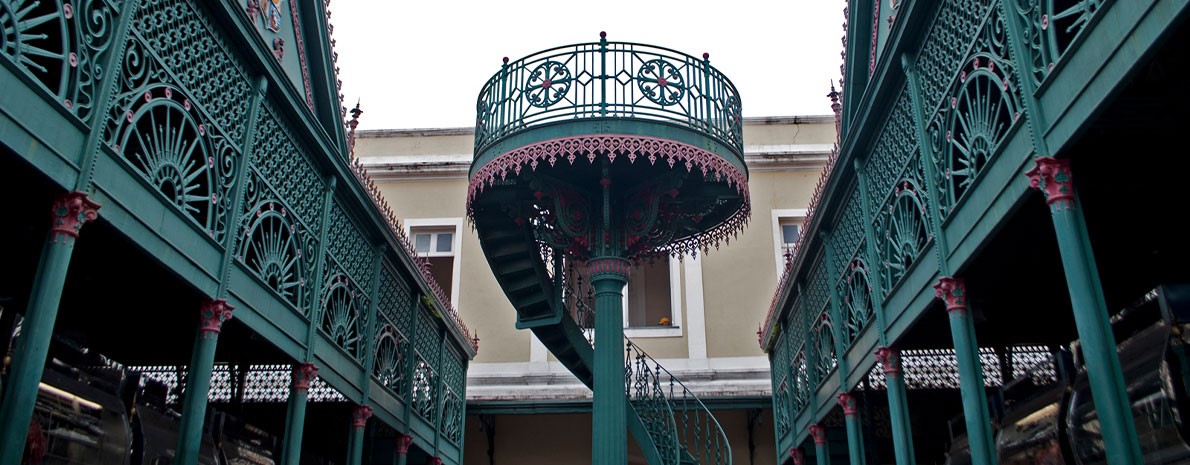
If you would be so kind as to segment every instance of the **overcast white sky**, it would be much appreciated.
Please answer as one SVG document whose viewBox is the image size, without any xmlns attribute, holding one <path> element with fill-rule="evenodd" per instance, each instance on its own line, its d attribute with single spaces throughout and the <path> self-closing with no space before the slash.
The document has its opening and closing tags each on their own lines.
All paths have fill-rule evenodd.
<svg viewBox="0 0 1190 465">
<path fill-rule="evenodd" d="M 608 40 L 644 43 L 671 48 L 696 56 L 710 52 L 711 64 L 725 73 L 740 90 L 744 116 L 822 115 L 831 112 L 826 96 L 831 80 L 839 80 L 843 0 L 731 1 L 645 1 L 610 0 L 581 2 L 420 0 L 415 2 L 342 0 L 330 3 L 343 89 L 348 108 L 362 99 L 361 129 L 453 127 L 473 126 L 475 102 L 480 88 L 500 67 L 502 56 L 514 60 L 542 49 L 574 43 L 598 41 L 600 31 L 608 32 Z"/>
</svg>

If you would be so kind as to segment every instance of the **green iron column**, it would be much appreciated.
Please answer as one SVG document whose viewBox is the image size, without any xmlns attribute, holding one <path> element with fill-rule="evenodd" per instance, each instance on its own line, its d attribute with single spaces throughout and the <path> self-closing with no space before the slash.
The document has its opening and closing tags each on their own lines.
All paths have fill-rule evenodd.
<svg viewBox="0 0 1190 465">
<path fill-rule="evenodd" d="M 73 249 L 81 228 L 85 223 L 96 219 L 99 206 L 83 192 L 75 191 L 60 196 L 52 207 L 52 222 L 47 241 L 43 248 L 28 306 L 21 325 L 21 331 L 12 360 L 11 368 L 0 409 L 0 465 L 18 465 L 21 461 L 40 384 Z"/>
<path fill-rule="evenodd" d="M 841 393 L 838 397 L 838 403 L 842 407 L 845 419 L 848 442 L 848 452 L 851 465 L 865 465 L 866 461 L 862 431 L 855 398 L 850 393 Z"/>
<path fill-rule="evenodd" d="M 790 458 L 792 459 L 793 465 L 805 465 L 805 454 L 801 447 L 797 446 L 790 449 Z"/>
<path fill-rule="evenodd" d="M 360 465 L 362 462 L 362 457 L 364 442 L 364 433 L 369 419 L 372 415 L 372 407 L 364 405 L 362 406 L 354 406 L 352 414 L 352 429 L 349 440 L 348 465 Z"/>
<path fill-rule="evenodd" d="M 993 446 L 991 426 L 981 362 L 978 351 L 974 326 L 967 307 L 967 294 L 964 281 L 960 278 L 948 277 L 941 277 L 935 285 L 936 296 L 944 301 L 946 305 L 958 368 L 963 410 L 972 461 L 975 465 L 993 465 L 997 463 Z"/>
<path fill-rule="evenodd" d="M 595 346 L 593 402 L 593 436 L 592 465 L 621 465 L 627 462 L 627 428 L 626 395 L 624 381 L 623 320 L 623 290 L 627 282 L 630 264 L 622 258 L 604 257 L 590 260 L 587 264 L 591 282 L 595 290 Z"/>
<path fill-rule="evenodd" d="M 1045 194 L 1051 213 L 1083 356 L 1109 464 L 1143 464 L 1135 425 L 1104 297 L 1083 217 L 1078 209 L 1069 160 L 1039 157 L 1034 168 L 1027 173 L 1032 187 L 1039 189 Z"/>
<path fill-rule="evenodd" d="M 826 428 L 817 424 L 810 424 L 809 431 L 815 445 L 815 456 L 817 465 L 830 465 L 829 451 L 826 434 Z"/>
<path fill-rule="evenodd" d="M 310 385 L 317 376 L 318 369 L 310 362 L 293 365 L 292 381 L 290 395 L 287 404 L 287 411 L 285 435 L 283 440 L 281 464 L 286 465 L 298 465 L 301 457 L 301 446 L 304 429 L 304 421 L 308 398 L 308 393 Z"/>
<path fill-rule="evenodd" d="M 899 350 L 889 347 L 881 347 L 876 350 L 875 356 L 882 367 L 886 382 L 889 405 L 891 430 L 894 448 L 895 464 L 900 465 L 912 465 L 916 464 L 912 438 L 912 433 L 907 402 L 906 386 L 902 374 L 902 368 Z"/>
<path fill-rule="evenodd" d="M 196 465 L 200 451 L 204 423 L 217 343 L 222 324 L 231 318 L 233 308 L 223 298 L 204 302 L 200 312 L 200 327 L 196 336 L 190 364 L 188 369 L 178 435 L 177 451 L 173 462 L 178 465 Z"/>
<path fill-rule="evenodd" d="M 410 446 L 412 445 L 413 439 L 411 436 L 398 433 L 396 439 L 396 451 L 394 465 L 406 465 L 408 451 Z"/>
</svg>

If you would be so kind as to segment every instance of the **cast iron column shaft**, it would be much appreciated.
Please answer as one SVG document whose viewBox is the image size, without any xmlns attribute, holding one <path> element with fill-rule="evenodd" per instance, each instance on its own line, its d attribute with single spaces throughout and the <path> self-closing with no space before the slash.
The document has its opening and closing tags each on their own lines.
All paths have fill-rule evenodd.
<svg viewBox="0 0 1190 465">
<path fill-rule="evenodd" d="M 978 350 L 974 325 L 967 307 L 967 292 L 963 280 L 951 277 L 941 277 L 935 285 L 936 296 L 945 301 L 958 368 L 963 410 L 972 462 L 977 465 L 996 465 L 996 461 L 984 380 L 982 373 L 982 365 Z"/>
<path fill-rule="evenodd" d="M 84 223 L 96 219 L 99 205 L 90 200 L 85 193 L 75 191 L 60 196 L 52 208 L 52 223 L 47 242 L 43 248 L 37 272 L 21 327 L 21 331 L 12 360 L 11 370 L 5 388 L 3 403 L 0 407 L 0 465 L 17 465 L 21 462 L 43 371 L 75 242 Z"/>
<path fill-rule="evenodd" d="M 592 284 L 595 289 L 595 346 L 593 402 L 593 434 L 592 465 L 623 465 L 627 459 L 627 403 L 624 375 L 623 324 L 623 289 L 627 282 L 629 262 L 619 258 L 597 258 L 588 263 Z"/>
<path fill-rule="evenodd" d="M 1036 167 L 1028 172 L 1032 186 L 1041 189 L 1047 198 L 1056 235 L 1085 366 L 1108 460 L 1111 465 L 1140 465 L 1143 461 L 1130 401 L 1128 396 L 1102 289 L 1097 272 L 1097 267 L 1086 231 L 1084 219 L 1078 209 L 1068 160 L 1042 157 L 1036 159 Z"/>
<path fill-rule="evenodd" d="M 896 465 L 912 465 L 916 463 L 907 403 L 906 386 L 901 373 L 901 363 L 899 351 L 888 347 L 882 347 L 876 350 L 877 360 L 881 363 L 886 381 L 890 414 L 890 418 L 895 460 Z"/>
<path fill-rule="evenodd" d="M 301 457 L 301 447 L 304 428 L 304 421 L 308 399 L 308 392 L 310 385 L 317 376 L 317 368 L 311 363 L 302 363 L 293 366 L 292 384 L 287 406 L 286 428 L 284 437 L 281 461 L 282 465 L 298 465 Z"/>
<path fill-rule="evenodd" d="M 827 443 L 826 428 L 818 424 L 810 424 L 809 431 L 815 445 L 815 457 L 817 465 L 830 465 L 829 448 Z"/>
<path fill-rule="evenodd" d="M 848 449 L 850 465 L 865 465 L 866 463 L 862 430 L 855 398 L 848 393 L 843 393 L 838 396 L 838 403 L 842 408 L 844 413 L 848 440 Z"/>
<path fill-rule="evenodd" d="M 196 336 L 190 364 L 188 369 L 178 435 L 177 452 L 173 463 L 180 465 L 196 465 L 202 441 L 203 428 L 208 401 L 209 390 L 215 358 L 215 353 L 222 323 L 231 317 L 232 307 L 222 299 L 203 302 L 200 313 L 200 327 Z"/>
<path fill-rule="evenodd" d="M 396 438 L 395 459 L 394 461 L 395 465 L 406 465 L 409 448 L 412 444 L 413 440 L 411 436 L 398 433 Z"/>
<path fill-rule="evenodd" d="M 352 428 L 349 440 L 348 465 L 360 465 L 362 462 L 362 456 L 364 445 L 364 434 L 368 420 L 373 415 L 371 406 L 357 406 L 353 408 L 352 417 Z"/>
</svg>

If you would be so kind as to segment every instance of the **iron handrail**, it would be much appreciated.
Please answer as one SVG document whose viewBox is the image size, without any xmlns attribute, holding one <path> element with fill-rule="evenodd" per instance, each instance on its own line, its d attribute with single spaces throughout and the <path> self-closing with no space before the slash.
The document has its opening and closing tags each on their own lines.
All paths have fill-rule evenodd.
<svg viewBox="0 0 1190 465">
<path fill-rule="evenodd" d="M 630 402 L 637 409 L 638 413 L 668 411 L 672 416 L 641 415 L 662 459 L 667 460 L 669 455 L 664 452 L 672 445 L 676 446 L 677 454 L 670 463 L 686 463 L 731 465 L 732 461 L 730 444 L 723 429 L 708 407 L 674 375 L 628 338 L 625 338 L 627 355 L 625 363 L 625 384 Z M 673 431 L 671 440 L 663 435 L 668 431 Z M 664 403 L 663 407 L 649 405 L 657 402 Z M 671 430 L 664 429 L 667 423 L 673 426 Z M 667 383 L 669 393 L 665 393 Z"/>
<path fill-rule="evenodd" d="M 739 94 L 733 83 L 722 73 L 710 65 L 709 54 L 703 54 L 701 59 L 672 49 L 628 42 L 609 42 L 602 37 L 599 42 L 574 44 L 547 49 L 512 62 L 506 58 L 502 68 L 486 82 L 479 94 L 476 108 L 475 153 L 477 157 L 501 140 L 529 129 L 584 118 L 639 119 L 668 123 L 709 137 L 742 154 L 742 123 Z"/>
</svg>

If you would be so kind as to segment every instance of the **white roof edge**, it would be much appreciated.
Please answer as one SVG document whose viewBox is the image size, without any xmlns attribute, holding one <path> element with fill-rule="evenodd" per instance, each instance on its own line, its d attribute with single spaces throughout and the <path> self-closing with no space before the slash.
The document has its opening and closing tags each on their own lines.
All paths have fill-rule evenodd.
<svg viewBox="0 0 1190 465">
<path fill-rule="evenodd" d="M 374 129 L 360 130 L 355 133 L 357 138 L 401 137 L 441 136 L 464 135 L 474 135 L 474 127 L 442 127 L 440 128 L 404 128 Z M 834 115 L 795 115 L 793 116 L 752 116 L 743 118 L 743 124 L 748 125 L 834 123 Z"/>
</svg>

